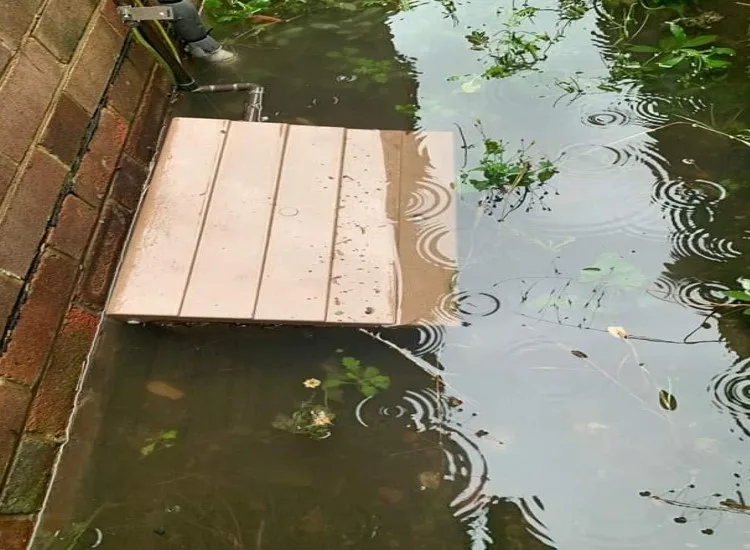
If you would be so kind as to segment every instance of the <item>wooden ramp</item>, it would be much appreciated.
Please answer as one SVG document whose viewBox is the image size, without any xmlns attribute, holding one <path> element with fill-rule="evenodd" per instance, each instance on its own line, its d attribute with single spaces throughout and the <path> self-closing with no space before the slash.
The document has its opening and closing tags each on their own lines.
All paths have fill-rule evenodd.
<svg viewBox="0 0 750 550">
<path fill-rule="evenodd" d="M 109 316 L 138 320 L 263 322 L 309 324 L 404 325 L 448 322 L 456 258 L 453 143 L 451 133 L 411 133 L 188 118 L 176 118 L 171 123 L 160 158 L 145 196 L 107 308 Z"/>
</svg>

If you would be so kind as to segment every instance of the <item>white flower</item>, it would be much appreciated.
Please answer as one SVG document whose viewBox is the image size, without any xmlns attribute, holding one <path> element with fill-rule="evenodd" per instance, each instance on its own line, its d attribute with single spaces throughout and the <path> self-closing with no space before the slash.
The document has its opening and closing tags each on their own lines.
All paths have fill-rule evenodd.
<svg viewBox="0 0 750 550">
<path fill-rule="evenodd" d="M 313 389 L 317 388 L 321 385 L 321 381 L 317 379 L 313 378 L 311 378 L 304 381 L 303 384 L 306 388 Z"/>
</svg>

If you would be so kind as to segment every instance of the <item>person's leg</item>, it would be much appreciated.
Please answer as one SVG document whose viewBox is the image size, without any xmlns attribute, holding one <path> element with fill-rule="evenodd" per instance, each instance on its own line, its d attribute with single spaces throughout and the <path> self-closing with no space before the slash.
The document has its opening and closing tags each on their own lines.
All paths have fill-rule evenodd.
<svg viewBox="0 0 750 550">
<path fill-rule="evenodd" d="M 235 55 L 221 47 L 219 43 L 209 35 L 209 31 L 205 27 L 195 6 L 188 0 L 158 0 L 160 4 L 171 7 L 174 14 L 173 26 L 176 34 L 185 42 L 188 53 L 194 57 L 206 59 L 213 62 L 226 62 L 234 59 Z"/>
</svg>

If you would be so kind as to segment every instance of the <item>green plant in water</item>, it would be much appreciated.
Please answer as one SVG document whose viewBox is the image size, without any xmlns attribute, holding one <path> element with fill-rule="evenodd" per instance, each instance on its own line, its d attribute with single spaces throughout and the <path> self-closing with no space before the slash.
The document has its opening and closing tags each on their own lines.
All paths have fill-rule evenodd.
<svg viewBox="0 0 750 550">
<path fill-rule="evenodd" d="M 227 24 L 242 22 L 246 20 L 252 16 L 268 10 L 271 6 L 271 0 L 204 0 L 203 9 L 209 17 L 218 23 Z"/>
<path fill-rule="evenodd" d="M 740 284 L 741 289 L 729 290 L 720 292 L 721 296 L 730 300 L 730 305 L 737 308 L 741 309 L 742 313 L 746 315 L 750 315 L 750 278 L 740 278 L 736 281 Z"/>
<path fill-rule="evenodd" d="M 478 129 L 482 137 L 483 152 L 478 165 L 461 173 L 461 182 L 479 191 L 486 191 L 490 190 L 506 192 L 522 187 L 529 187 L 534 184 L 543 184 L 553 177 L 558 171 L 552 162 L 544 158 L 534 163 L 528 156 L 527 153 L 533 142 L 528 147 L 519 149 L 514 153 L 510 153 L 505 142 L 487 137 L 479 121 L 475 121 L 475 125 Z"/>
<path fill-rule="evenodd" d="M 352 357 L 343 357 L 341 361 L 341 367 L 325 367 L 328 375 L 322 384 L 323 391 L 329 391 L 342 388 L 343 386 L 350 385 L 355 386 L 362 395 L 366 397 L 370 397 L 375 395 L 380 391 L 388 389 L 391 381 L 389 377 L 380 373 L 378 368 L 370 366 L 363 366 L 359 360 Z"/>
<path fill-rule="evenodd" d="M 279 414 L 271 424 L 275 428 L 314 439 L 324 439 L 330 436 L 336 416 L 328 401 L 343 401 L 343 387 L 353 385 L 364 397 L 371 397 L 390 387 L 391 379 L 375 367 L 362 365 L 360 361 L 352 357 L 343 357 L 339 366 L 326 365 L 324 369 L 327 375 L 323 381 L 313 378 L 305 380 L 302 385 L 313 391 L 312 395 L 301 403 L 290 415 Z M 322 402 L 316 402 L 322 393 Z"/>
<path fill-rule="evenodd" d="M 169 448 L 173 446 L 177 438 L 178 434 L 176 430 L 168 430 L 160 433 L 156 436 L 151 438 L 147 438 L 145 443 L 140 450 L 140 454 L 145 457 L 151 455 L 156 450 L 160 448 Z"/>
<path fill-rule="evenodd" d="M 552 33 L 527 29 L 523 26 L 533 23 L 536 15 L 543 10 L 524 2 L 520 8 L 512 7 L 507 16 L 500 26 L 500 30 L 494 33 L 484 31 L 474 30 L 465 37 L 473 50 L 487 52 L 492 63 L 482 72 L 482 77 L 488 79 L 505 78 L 526 70 L 534 69 L 538 63 L 546 59 L 550 48 L 564 37 L 565 30 L 572 21 L 583 17 L 588 8 L 583 0 L 561 0 L 558 12 L 559 19 Z M 453 77 L 449 80 L 458 80 L 462 77 Z"/>
<path fill-rule="evenodd" d="M 304 435 L 313 439 L 324 439 L 330 436 L 335 418 L 335 413 L 325 404 L 313 404 L 312 401 L 315 397 L 315 393 L 311 398 L 301 403 L 300 405 L 291 415 L 279 414 L 273 422 L 272 426 L 278 429 L 283 430 L 298 435 Z"/>
<path fill-rule="evenodd" d="M 662 39 L 657 46 L 645 45 L 628 45 L 627 52 L 635 54 L 651 54 L 645 61 L 640 61 L 627 54 L 623 54 L 616 59 L 616 71 L 623 76 L 642 76 L 674 69 L 682 69 L 686 71 L 683 80 L 705 75 L 727 69 L 732 64 L 728 57 L 735 55 L 735 50 L 731 48 L 712 45 L 718 39 L 718 35 L 701 35 L 688 37 L 683 27 L 673 22 L 668 25 L 671 35 Z"/>
<path fill-rule="evenodd" d="M 393 60 L 390 59 L 378 60 L 361 56 L 360 52 L 357 48 L 345 47 L 341 52 L 333 51 L 326 54 L 329 58 L 342 61 L 346 66 L 345 71 L 350 73 L 359 78 L 381 84 L 387 83 L 396 72 L 398 68 Z"/>
<path fill-rule="evenodd" d="M 628 262 L 621 255 L 614 253 L 603 253 L 592 265 L 582 268 L 579 279 L 580 283 L 587 283 L 617 288 L 623 290 L 640 288 L 647 282 L 647 278 L 639 269 Z"/>
</svg>

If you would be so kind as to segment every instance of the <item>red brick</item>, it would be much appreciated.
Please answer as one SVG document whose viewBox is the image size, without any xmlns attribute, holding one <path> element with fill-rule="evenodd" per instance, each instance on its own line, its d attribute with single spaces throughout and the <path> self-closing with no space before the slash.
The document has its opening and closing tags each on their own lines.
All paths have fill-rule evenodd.
<svg viewBox="0 0 750 550">
<path fill-rule="evenodd" d="M 148 78 L 155 64 L 155 61 L 151 54 L 140 44 L 134 41 L 131 45 L 127 54 L 127 58 L 132 62 L 144 79 L 145 82 Z"/>
<path fill-rule="evenodd" d="M 118 33 L 124 36 L 127 31 L 127 28 L 118 15 L 116 8 L 117 6 L 115 0 L 107 0 L 102 4 L 101 11 L 102 15 L 115 29 Z"/>
<path fill-rule="evenodd" d="M 81 258 L 90 239 L 97 216 L 97 212 L 83 201 L 73 195 L 68 195 L 64 200 L 58 221 L 51 234 L 49 244 L 55 248 L 75 258 Z"/>
<path fill-rule="evenodd" d="M 83 34 L 87 23 L 95 9 L 98 2 L 94 0 L 50 0 L 43 11 L 41 18 L 33 33 L 36 38 L 43 44 L 59 59 L 67 63 L 71 58 Z"/>
<path fill-rule="evenodd" d="M 133 157 L 145 165 L 149 163 L 156 149 L 159 136 L 170 98 L 161 89 L 159 70 L 154 70 L 144 95 L 139 111 L 130 133 L 126 147 L 126 151 Z"/>
<path fill-rule="evenodd" d="M 121 156 L 120 162 L 112 183 L 111 197 L 129 210 L 134 211 L 137 206 L 148 175 L 147 170 L 140 164 L 126 153 Z"/>
<path fill-rule="evenodd" d="M 9 158 L 0 153 L 0 203 L 1 203 L 6 194 L 17 168 L 17 164 Z"/>
<path fill-rule="evenodd" d="M 83 51 L 74 68 L 66 89 L 74 99 L 80 103 L 88 113 L 93 114 L 100 99 L 113 68 L 113 64 L 119 53 L 123 40 L 102 16 L 97 15 L 97 21 L 91 35 L 87 39 Z"/>
<path fill-rule="evenodd" d="M 0 90 L 0 150 L 18 163 L 30 145 L 62 76 L 62 67 L 36 40 L 29 40 L 24 47 L 19 61 L 12 70 L 5 84 Z"/>
<path fill-rule="evenodd" d="M 4 274 L 0 274 L 0 335 L 4 332 L 7 322 L 9 316 L 15 306 L 19 294 L 22 286 L 22 281 L 18 279 L 9 277 Z"/>
<path fill-rule="evenodd" d="M 105 205 L 101 216 L 101 220 L 89 250 L 88 256 L 78 292 L 80 300 L 98 311 L 102 310 L 118 265 L 121 251 L 131 223 L 133 215 L 120 207 L 112 201 L 108 201 Z"/>
<path fill-rule="evenodd" d="M 19 444 L 0 499 L 0 514 L 31 514 L 40 511 L 45 496 L 59 444 L 55 442 L 24 434 Z"/>
<path fill-rule="evenodd" d="M 2 15 L 2 23 L 0 26 L 0 38 L 6 42 L 13 48 L 17 47 L 22 37 L 27 31 L 32 22 L 37 11 L 43 0 L 0 0 L 0 12 Z"/>
<path fill-rule="evenodd" d="M 91 204 L 96 206 L 100 203 L 106 192 L 113 175 L 127 135 L 128 123 L 113 111 L 106 109 L 101 112 L 101 117 L 92 141 L 76 175 L 74 185 L 74 190 L 76 194 Z"/>
<path fill-rule="evenodd" d="M 7 351 L 0 359 L 0 375 L 30 386 L 35 383 L 44 366 L 62 318 L 66 311 L 77 271 L 77 263 L 70 259 L 47 249 L 43 254 L 39 267 L 32 280 L 28 296 L 21 307 L 18 322 L 10 334 L 10 340 Z"/>
<path fill-rule="evenodd" d="M 131 122 L 135 116 L 143 91 L 145 83 L 145 79 L 132 62 L 127 57 L 124 61 L 109 93 L 109 105 L 113 108 L 128 121 Z"/>
<path fill-rule="evenodd" d="M 26 550 L 32 534 L 34 524 L 33 519 L 23 516 L 0 516 L 0 547 L 4 550 Z"/>
<path fill-rule="evenodd" d="M 26 429 L 29 432 L 39 433 L 55 437 L 63 435 L 69 419 L 74 402 L 75 393 L 85 361 L 94 339 L 99 321 L 99 317 L 75 306 L 69 311 L 54 347 L 50 364 L 43 376 L 33 401 Z"/>
<path fill-rule="evenodd" d="M 41 143 L 44 147 L 66 164 L 70 164 L 76 156 L 81 146 L 82 142 L 90 116 L 78 103 L 74 101 L 66 94 L 62 94 L 53 114 L 45 130 Z"/>
<path fill-rule="evenodd" d="M 36 150 L 13 195 L 9 194 L 6 200 L 10 206 L 0 220 L 0 267 L 21 278 L 25 277 L 38 247 L 67 173 L 67 168 L 60 162 L 41 150 Z"/>
<path fill-rule="evenodd" d="M 17 441 L 23 428 L 23 424 L 30 399 L 30 393 L 27 389 L 0 379 L 0 479 L 2 479 L 14 453 Z"/>
</svg>

